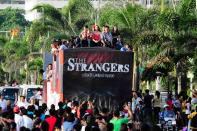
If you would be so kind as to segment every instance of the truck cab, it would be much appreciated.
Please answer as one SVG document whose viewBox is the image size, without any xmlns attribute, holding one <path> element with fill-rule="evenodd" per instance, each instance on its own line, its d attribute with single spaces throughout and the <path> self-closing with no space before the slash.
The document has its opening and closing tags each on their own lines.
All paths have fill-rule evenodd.
<svg viewBox="0 0 197 131">
<path fill-rule="evenodd" d="M 19 97 L 21 93 L 21 88 L 17 86 L 18 87 L 7 86 L 3 86 L 1 87 L 0 88 L 0 92 L 3 98 L 3 99 L 8 100 L 12 101 L 11 102 L 12 107 L 14 104 L 15 104 Z"/>
<path fill-rule="evenodd" d="M 43 87 L 42 85 L 20 85 L 20 86 L 22 89 L 22 95 L 26 97 L 27 102 L 30 102 L 28 101 L 32 98 L 31 97 L 35 96 L 39 88 L 40 90 L 42 95 L 42 91 Z"/>
</svg>

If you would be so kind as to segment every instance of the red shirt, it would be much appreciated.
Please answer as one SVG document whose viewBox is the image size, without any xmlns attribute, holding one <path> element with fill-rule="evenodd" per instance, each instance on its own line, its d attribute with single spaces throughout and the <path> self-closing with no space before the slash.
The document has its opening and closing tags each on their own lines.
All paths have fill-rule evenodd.
<svg viewBox="0 0 197 131">
<path fill-rule="evenodd" d="M 50 117 L 46 119 L 46 121 L 49 125 L 49 130 L 47 131 L 53 131 L 54 129 L 55 124 L 57 119 L 55 118 L 57 117 L 51 116 Z"/>
<path fill-rule="evenodd" d="M 168 105 L 168 108 L 166 109 L 171 110 L 173 109 L 173 104 L 172 100 L 167 100 L 166 104 Z"/>
<path fill-rule="evenodd" d="M 100 33 L 93 33 L 92 35 L 92 39 L 98 41 L 102 40 L 101 39 L 101 37 Z"/>
</svg>

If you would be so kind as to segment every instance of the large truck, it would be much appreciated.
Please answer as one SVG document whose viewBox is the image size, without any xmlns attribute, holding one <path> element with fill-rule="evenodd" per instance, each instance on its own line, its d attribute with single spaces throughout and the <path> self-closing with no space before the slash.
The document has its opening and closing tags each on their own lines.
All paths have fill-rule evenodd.
<svg viewBox="0 0 197 131">
<path fill-rule="evenodd" d="M 115 107 L 119 103 L 125 101 L 129 101 L 131 98 L 132 83 L 133 65 L 133 52 L 122 52 L 114 50 L 107 48 L 78 48 L 74 49 L 61 50 L 57 55 L 53 55 L 52 68 L 52 77 L 50 80 L 46 80 L 44 87 L 44 101 L 49 105 L 53 104 L 57 105 L 59 101 L 64 101 L 65 99 L 81 101 L 90 100 L 94 101 L 98 106 L 106 106 L 111 108 Z"/>
<path fill-rule="evenodd" d="M 2 95 L 3 99 L 8 100 L 12 101 L 11 102 L 11 105 L 14 106 L 14 103 L 15 105 L 20 95 L 22 90 L 21 89 L 19 86 L 14 87 L 10 86 L 3 86 L 1 87 L 0 88 L 0 94 Z"/>
<path fill-rule="evenodd" d="M 21 91 L 21 95 L 25 96 L 28 103 L 32 97 L 36 97 L 37 92 L 39 91 L 41 94 L 41 96 L 42 97 L 43 85 L 36 85 L 30 84 L 32 85 L 22 84 L 24 85 L 20 85 Z M 41 99 L 43 99 L 41 98 L 39 98 Z"/>
</svg>

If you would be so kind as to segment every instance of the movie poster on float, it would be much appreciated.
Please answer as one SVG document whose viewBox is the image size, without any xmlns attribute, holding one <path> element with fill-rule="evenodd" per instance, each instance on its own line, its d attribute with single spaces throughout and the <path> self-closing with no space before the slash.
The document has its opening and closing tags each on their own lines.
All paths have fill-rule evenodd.
<svg viewBox="0 0 197 131">
<path fill-rule="evenodd" d="M 133 52 L 122 52 L 105 48 L 80 48 L 78 49 L 69 49 L 64 51 L 64 57 L 63 80 L 63 90 L 64 98 L 68 99 L 81 101 L 88 100 L 92 100 L 96 104 L 100 106 L 107 106 L 107 107 L 118 104 L 118 103 L 131 100 L 130 96 L 131 96 L 132 83 L 133 65 Z"/>
</svg>

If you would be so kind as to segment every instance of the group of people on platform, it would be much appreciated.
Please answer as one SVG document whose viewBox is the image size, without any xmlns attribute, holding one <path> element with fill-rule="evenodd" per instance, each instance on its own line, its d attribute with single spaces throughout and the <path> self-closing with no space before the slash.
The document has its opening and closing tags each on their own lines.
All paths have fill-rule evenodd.
<svg viewBox="0 0 197 131">
<path fill-rule="evenodd" d="M 66 99 L 64 102 L 58 102 L 58 108 L 53 105 L 47 107 L 46 103 L 40 104 L 35 102 L 35 99 L 31 99 L 29 103 L 25 101 L 25 96 L 21 97 L 21 101 L 12 107 L 10 103 L 5 104 L 5 100 L 0 96 L 0 130 L 5 131 L 46 131 L 112 131 L 159 131 L 162 129 L 157 125 L 159 122 L 159 115 L 162 110 L 162 103 L 161 99 L 160 92 L 156 91 L 155 95 L 149 94 L 149 90 L 146 90 L 145 93 L 138 92 L 134 91 L 132 93 L 132 100 L 120 105 L 117 109 L 111 110 L 107 107 L 98 108 L 93 101 L 89 100 L 85 101 L 79 101 Z M 193 98 L 187 98 L 183 96 L 179 95 L 174 98 L 169 94 L 165 101 L 165 104 L 163 112 L 168 111 L 173 111 L 177 116 L 177 129 L 183 129 L 183 127 L 187 127 L 188 120 L 187 116 L 193 112 L 195 114 L 192 116 L 194 120 L 191 124 L 193 127 L 193 131 L 197 130 L 196 129 L 197 123 L 196 103 L 197 105 L 197 91 L 193 91 Z"/>
<path fill-rule="evenodd" d="M 110 32 L 110 27 L 106 25 L 104 27 L 103 25 L 102 31 L 101 31 L 99 26 L 95 24 L 95 25 L 92 26 L 92 30 L 89 29 L 88 26 L 84 26 L 83 31 L 78 35 L 80 36 L 73 37 L 72 36 L 70 40 L 57 39 L 59 40 L 54 40 L 52 44 L 51 43 L 52 53 L 55 54 L 60 50 L 64 50 L 70 48 L 90 47 L 106 47 L 122 51 L 132 51 L 132 47 L 127 44 L 124 43 L 119 31 L 117 27 L 115 25 Z"/>
</svg>

